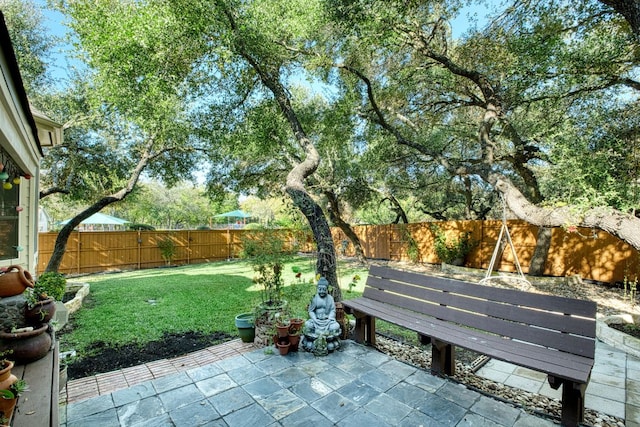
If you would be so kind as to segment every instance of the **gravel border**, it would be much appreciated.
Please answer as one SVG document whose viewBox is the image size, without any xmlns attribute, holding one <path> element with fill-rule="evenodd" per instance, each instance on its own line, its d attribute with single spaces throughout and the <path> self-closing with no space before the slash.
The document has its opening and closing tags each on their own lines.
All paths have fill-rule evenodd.
<svg viewBox="0 0 640 427">
<path fill-rule="evenodd" d="M 468 388 L 493 398 L 507 402 L 537 416 L 548 418 L 555 422 L 560 423 L 561 404 L 559 400 L 538 394 L 525 391 L 483 378 L 474 373 L 483 363 L 478 361 L 469 365 L 456 361 L 456 373 L 454 377 L 446 377 L 450 379 L 464 385 Z M 376 349 L 408 364 L 429 371 L 431 364 L 431 358 L 430 351 L 383 336 L 377 334 L 376 341 Z M 585 408 L 585 418 L 583 424 L 595 427 L 625 427 L 625 420 L 616 417 Z"/>
</svg>

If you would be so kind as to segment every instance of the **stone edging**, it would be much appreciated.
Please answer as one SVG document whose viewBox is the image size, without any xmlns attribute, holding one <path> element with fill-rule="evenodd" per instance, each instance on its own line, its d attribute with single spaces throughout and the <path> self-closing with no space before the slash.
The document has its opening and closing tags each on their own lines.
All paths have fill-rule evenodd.
<svg viewBox="0 0 640 427">
<path fill-rule="evenodd" d="M 77 283 L 70 283 L 66 286 L 70 292 L 76 290 L 75 297 L 71 300 L 64 303 L 65 306 L 70 314 L 75 312 L 81 308 L 83 300 L 90 292 L 90 285 L 87 283 L 83 283 L 79 282 Z"/>
<path fill-rule="evenodd" d="M 596 336 L 601 341 L 636 357 L 640 359 L 640 339 L 634 337 L 610 327 L 609 324 L 634 323 L 639 323 L 640 319 L 640 316 L 627 314 L 598 318 L 596 324 Z"/>
</svg>

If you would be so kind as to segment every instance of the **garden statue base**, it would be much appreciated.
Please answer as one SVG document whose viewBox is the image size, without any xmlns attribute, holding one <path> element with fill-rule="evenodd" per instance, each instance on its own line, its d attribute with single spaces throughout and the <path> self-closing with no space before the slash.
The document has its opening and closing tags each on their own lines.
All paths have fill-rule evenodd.
<svg viewBox="0 0 640 427">
<path fill-rule="evenodd" d="M 323 356 L 341 347 L 340 333 L 331 335 L 323 334 L 318 335 L 310 333 L 306 333 L 301 337 L 300 345 L 305 351 L 312 352 L 317 356 Z"/>
</svg>

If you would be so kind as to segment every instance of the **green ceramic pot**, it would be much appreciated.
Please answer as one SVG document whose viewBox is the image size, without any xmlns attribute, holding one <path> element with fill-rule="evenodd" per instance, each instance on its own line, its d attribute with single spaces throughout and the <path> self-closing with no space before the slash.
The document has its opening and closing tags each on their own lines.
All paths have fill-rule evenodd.
<svg viewBox="0 0 640 427">
<path fill-rule="evenodd" d="M 254 319 L 253 313 L 243 313 L 235 316 L 235 324 L 238 330 L 239 335 L 242 341 L 248 343 L 253 342 L 255 338 L 255 334 Z"/>
</svg>

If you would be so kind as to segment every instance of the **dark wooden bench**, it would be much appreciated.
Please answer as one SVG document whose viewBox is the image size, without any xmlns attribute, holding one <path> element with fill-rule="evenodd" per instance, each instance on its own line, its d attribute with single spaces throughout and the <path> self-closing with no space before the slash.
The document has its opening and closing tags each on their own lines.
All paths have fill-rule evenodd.
<svg viewBox="0 0 640 427">
<path fill-rule="evenodd" d="M 49 351 L 45 357 L 34 362 L 23 365 L 16 365 L 12 371 L 17 377 L 26 380 L 30 390 L 20 396 L 12 418 L 11 427 L 59 427 L 59 352 L 57 341 L 54 348 Z"/>
<path fill-rule="evenodd" d="M 356 318 L 355 341 L 375 345 L 375 318 L 381 319 L 417 332 L 423 343 L 432 343 L 432 373 L 440 375 L 455 375 L 455 345 L 490 357 L 546 373 L 551 387 L 557 389 L 562 385 L 562 425 L 576 426 L 584 419 L 584 394 L 594 362 L 596 327 L 595 317 L 597 306 L 594 302 L 493 287 L 444 278 L 372 266 L 362 297 L 343 301 L 345 311 Z"/>
</svg>

